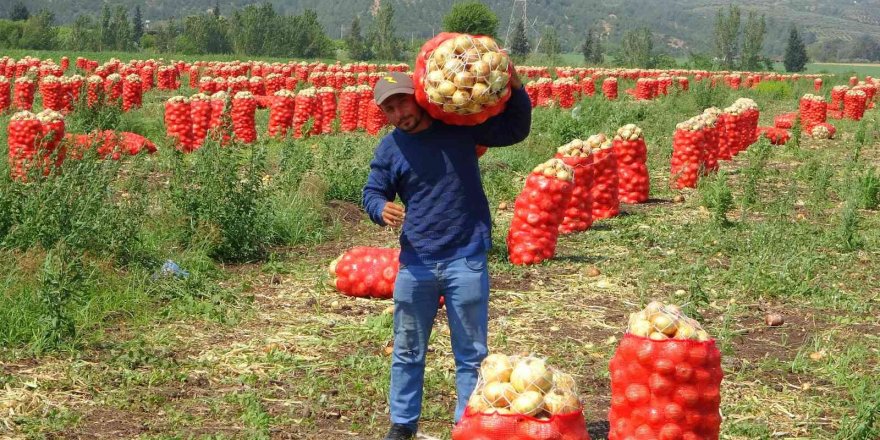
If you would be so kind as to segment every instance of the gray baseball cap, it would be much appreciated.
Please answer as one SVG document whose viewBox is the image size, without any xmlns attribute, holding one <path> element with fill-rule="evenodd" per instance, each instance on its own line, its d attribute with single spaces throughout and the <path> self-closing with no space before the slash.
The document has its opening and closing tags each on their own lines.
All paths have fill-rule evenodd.
<svg viewBox="0 0 880 440">
<path fill-rule="evenodd" d="M 393 95 L 401 93 L 408 94 L 414 94 L 414 85 L 412 79 L 408 74 L 401 72 L 390 72 L 378 80 L 374 88 L 374 100 L 377 105 L 381 105 L 384 100 Z"/>
</svg>

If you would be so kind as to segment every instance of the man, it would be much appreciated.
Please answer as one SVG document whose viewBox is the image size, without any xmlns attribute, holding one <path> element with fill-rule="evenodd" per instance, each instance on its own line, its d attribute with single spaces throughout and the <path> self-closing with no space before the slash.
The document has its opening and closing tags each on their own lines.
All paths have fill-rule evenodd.
<svg viewBox="0 0 880 440">
<path fill-rule="evenodd" d="M 482 186 L 475 145 L 507 146 L 523 141 L 530 131 L 531 105 L 521 81 L 515 73 L 510 76 L 511 95 L 504 112 L 477 126 L 452 126 L 432 118 L 415 102 L 413 81 L 407 75 L 396 71 L 378 81 L 374 90 L 374 99 L 395 129 L 381 140 L 375 152 L 368 181 L 363 191 L 364 206 L 372 221 L 383 226 L 402 227 L 400 266 L 394 289 L 394 342 L 391 371 L 390 399 L 391 427 L 385 440 L 411 439 L 415 436 L 421 411 L 426 352 L 441 293 L 444 297 L 456 366 L 457 403 L 455 421 L 461 418 L 468 399 L 476 385 L 480 363 L 487 353 L 488 300 L 489 288 L 487 253 L 491 245 L 491 223 L 489 205 Z M 398 195 L 404 206 L 394 203 Z"/>
</svg>

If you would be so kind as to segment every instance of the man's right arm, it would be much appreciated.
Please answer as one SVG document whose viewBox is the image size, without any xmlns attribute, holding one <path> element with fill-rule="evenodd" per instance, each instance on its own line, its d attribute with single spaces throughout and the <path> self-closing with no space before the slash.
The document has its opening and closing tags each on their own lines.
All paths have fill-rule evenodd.
<svg viewBox="0 0 880 440">
<path fill-rule="evenodd" d="M 392 170 L 392 164 L 390 150 L 383 142 L 376 150 L 370 165 L 370 171 L 367 182 L 363 190 L 363 202 L 364 208 L 372 221 L 381 226 L 387 226 L 382 214 L 387 202 L 394 200 L 397 192 Z"/>
</svg>

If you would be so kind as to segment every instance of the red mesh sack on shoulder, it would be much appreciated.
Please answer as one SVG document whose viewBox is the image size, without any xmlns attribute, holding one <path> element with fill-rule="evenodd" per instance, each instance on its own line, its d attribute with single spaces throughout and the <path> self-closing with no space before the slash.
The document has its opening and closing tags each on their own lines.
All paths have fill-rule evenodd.
<svg viewBox="0 0 880 440">
<path fill-rule="evenodd" d="M 510 96 L 509 76 L 514 69 L 505 52 L 501 50 L 492 38 L 485 36 L 443 32 L 426 42 L 421 48 L 417 57 L 413 76 L 416 100 L 432 117 L 452 125 L 477 125 L 502 112 Z"/>
<path fill-rule="evenodd" d="M 556 157 L 572 168 L 574 176 L 572 194 L 564 211 L 564 217 L 558 231 L 563 234 L 567 234 L 584 231 L 590 228 L 593 222 L 592 213 L 592 188 L 594 177 L 593 158 L 588 144 L 580 139 L 576 139 L 559 148 Z"/>
<path fill-rule="evenodd" d="M 688 324 L 688 331 L 693 331 L 689 338 L 680 337 L 676 331 L 660 333 L 655 320 L 651 324 L 654 328 L 641 329 L 652 332 L 650 338 L 633 334 L 639 325 L 631 322 L 629 331 L 621 341 L 609 364 L 611 383 L 611 407 L 609 413 L 609 440 L 642 439 L 718 439 L 722 420 L 719 410 L 721 398 L 720 389 L 723 376 L 720 353 L 714 341 L 702 329 L 694 332 L 695 327 Z M 684 317 L 682 322 L 697 323 Z M 635 319 L 643 324 L 650 321 Z M 668 313 L 660 314 L 669 317 Z"/>
<path fill-rule="evenodd" d="M 355 247 L 348 250 L 330 264 L 329 271 L 332 278 L 331 283 L 336 289 L 345 295 L 359 297 L 392 298 L 394 285 L 399 268 L 399 249 L 367 247 Z"/>
<path fill-rule="evenodd" d="M 573 191 L 572 176 L 572 169 L 559 159 L 551 159 L 535 168 L 526 181 L 524 188 L 515 201 L 514 214 L 507 238 L 508 253 L 510 262 L 517 265 L 537 264 L 554 256 L 558 237 L 558 231 L 564 216 L 564 209 L 567 205 Z"/>
<path fill-rule="evenodd" d="M 619 201 L 625 203 L 640 203 L 648 200 L 649 196 L 650 185 L 647 164 L 647 149 L 641 129 L 633 124 L 628 124 L 618 129 L 613 141 L 613 148 L 617 159 L 618 187 Z"/>
</svg>

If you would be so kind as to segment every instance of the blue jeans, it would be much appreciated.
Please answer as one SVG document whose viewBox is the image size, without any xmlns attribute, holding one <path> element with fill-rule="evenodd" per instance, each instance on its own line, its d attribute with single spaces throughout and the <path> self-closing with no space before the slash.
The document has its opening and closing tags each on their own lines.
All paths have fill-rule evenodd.
<svg viewBox="0 0 880 440">
<path fill-rule="evenodd" d="M 446 262 L 427 265 L 401 265 L 394 287 L 394 347 L 392 357 L 389 404 L 392 423 L 408 425 L 411 429 L 417 429 L 421 412 L 426 352 L 441 293 L 445 296 L 445 303 L 451 336 L 451 343 L 456 365 L 456 378 L 457 404 L 455 414 L 456 423 L 461 418 L 469 397 L 477 384 L 479 363 L 487 356 L 487 339 L 489 283 L 486 252 L 476 255 Z"/>
</svg>

